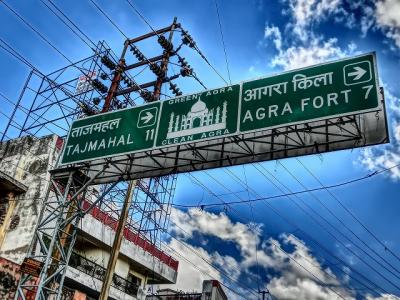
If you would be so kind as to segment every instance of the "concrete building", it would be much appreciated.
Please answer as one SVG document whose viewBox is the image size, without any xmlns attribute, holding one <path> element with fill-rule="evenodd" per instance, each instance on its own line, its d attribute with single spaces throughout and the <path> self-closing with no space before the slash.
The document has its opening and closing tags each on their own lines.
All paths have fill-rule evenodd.
<svg viewBox="0 0 400 300">
<path fill-rule="evenodd" d="M 35 229 L 47 190 L 50 176 L 48 172 L 55 165 L 63 141 L 54 134 L 40 139 L 25 137 L 0 143 L 0 299 L 13 299 L 19 276 L 19 267 L 26 256 L 33 239 Z M 77 241 L 67 269 L 63 295 L 63 299 L 97 299 L 101 288 L 117 223 L 117 219 L 108 212 L 102 211 L 98 208 L 94 208 L 90 213 L 85 216 L 79 224 Z M 144 287 L 148 284 L 170 284 L 176 282 L 178 266 L 178 261 L 154 246 L 145 239 L 132 230 L 125 227 L 122 245 L 110 291 L 110 299 L 145 299 Z M 84 208 L 88 208 L 92 199 L 85 199 L 83 203 Z"/>
<path fill-rule="evenodd" d="M 146 297 L 146 300 L 228 300 L 228 299 L 219 281 L 215 280 L 204 280 L 203 283 L 202 292 L 192 292 L 194 293 L 173 290 L 171 289 L 160 289 L 155 293 Z"/>
</svg>

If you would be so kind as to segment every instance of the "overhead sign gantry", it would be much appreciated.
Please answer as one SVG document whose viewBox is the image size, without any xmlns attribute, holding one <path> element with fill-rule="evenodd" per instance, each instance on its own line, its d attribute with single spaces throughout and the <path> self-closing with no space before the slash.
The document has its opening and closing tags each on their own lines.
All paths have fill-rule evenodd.
<svg viewBox="0 0 400 300">
<path fill-rule="evenodd" d="M 124 175 L 131 178 L 162 175 L 174 172 L 180 172 L 266 160 L 277 158 L 330 151 L 387 142 L 387 134 L 383 106 L 379 89 L 375 54 L 371 53 L 283 73 L 216 89 L 127 109 L 115 111 L 77 120 L 72 125 L 64 149 L 62 160 L 63 165 L 90 161 L 90 166 L 97 170 L 106 160 L 114 165 L 119 176 Z M 111 172 L 102 176 L 105 183 L 116 179 Z M 383 119 L 376 118 L 376 114 L 381 114 Z"/>
<path fill-rule="evenodd" d="M 173 145 L 234 135 L 247 132 L 285 126 L 302 122 L 307 122 L 373 110 L 379 107 L 377 78 L 375 70 L 375 58 L 374 53 L 353 58 L 319 65 L 226 87 L 133 108 L 111 112 L 75 121 L 68 136 L 62 161 L 65 164 L 135 152 Z"/>
</svg>

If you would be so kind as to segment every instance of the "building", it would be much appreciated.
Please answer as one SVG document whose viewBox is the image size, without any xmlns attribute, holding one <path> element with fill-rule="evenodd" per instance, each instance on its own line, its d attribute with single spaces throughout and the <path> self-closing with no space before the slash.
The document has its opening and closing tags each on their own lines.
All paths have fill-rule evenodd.
<svg viewBox="0 0 400 300">
<path fill-rule="evenodd" d="M 215 280 L 204 280 L 203 283 L 202 291 L 197 293 L 195 292 L 188 292 L 178 291 L 170 289 L 160 289 L 155 293 L 146 297 L 146 300 L 228 300 L 228 299 L 219 281 Z"/>
<path fill-rule="evenodd" d="M 38 139 L 28 136 L 0 143 L 0 299 L 13 299 L 19 278 L 19 269 L 21 264 L 29 251 L 49 184 L 50 177 L 48 170 L 55 166 L 62 143 L 61 139 L 54 135 Z M 110 254 L 110 249 L 118 222 L 113 214 L 95 207 L 79 223 L 77 240 L 66 273 L 63 295 L 63 299 L 97 299 L 99 294 Z M 179 262 L 169 255 L 159 249 L 129 228 L 125 228 L 123 240 L 110 291 L 110 298 L 131 300 L 138 299 L 145 299 L 144 287 L 149 284 L 172 284 L 176 282 Z M 83 207 L 88 208 L 93 198 L 83 199 Z M 35 295 L 28 295 L 29 299 Z"/>
</svg>

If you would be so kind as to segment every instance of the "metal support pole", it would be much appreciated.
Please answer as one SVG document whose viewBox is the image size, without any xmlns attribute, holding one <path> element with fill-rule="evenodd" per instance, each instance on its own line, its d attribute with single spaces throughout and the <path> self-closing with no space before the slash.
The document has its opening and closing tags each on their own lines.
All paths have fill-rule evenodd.
<svg viewBox="0 0 400 300">
<path fill-rule="evenodd" d="M 115 267 L 119 254 L 123 236 L 124 236 L 124 229 L 126 225 L 127 221 L 128 213 L 132 200 L 132 192 L 136 185 L 136 180 L 131 180 L 129 184 L 127 192 L 121 213 L 121 218 L 120 218 L 111 250 L 111 254 L 108 263 L 104 281 L 102 287 L 100 295 L 98 300 L 107 300 L 108 298 L 110 288 L 112 280 L 114 273 Z"/>
<path fill-rule="evenodd" d="M 127 39 L 124 44 L 124 47 L 118 64 L 115 70 L 114 77 L 113 77 L 111 85 L 105 100 L 105 102 L 103 106 L 102 113 L 109 111 L 112 104 L 113 99 L 115 95 L 115 93 L 118 89 L 121 78 L 122 73 L 124 72 L 125 66 L 125 56 L 127 49 L 129 45 L 129 41 Z"/>
<path fill-rule="evenodd" d="M 165 77 L 167 73 L 168 68 L 168 64 L 171 53 L 170 51 L 165 51 L 164 57 L 161 63 L 161 69 Z M 164 77 L 159 77 L 158 76 L 157 81 L 154 90 L 154 95 L 155 99 L 159 100 Z M 174 30 L 176 26 L 177 20 L 177 18 L 175 17 L 171 26 L 171 31 L 170 31 L 168 40 L 171 44 L 172 41 Z"/>
</svg>

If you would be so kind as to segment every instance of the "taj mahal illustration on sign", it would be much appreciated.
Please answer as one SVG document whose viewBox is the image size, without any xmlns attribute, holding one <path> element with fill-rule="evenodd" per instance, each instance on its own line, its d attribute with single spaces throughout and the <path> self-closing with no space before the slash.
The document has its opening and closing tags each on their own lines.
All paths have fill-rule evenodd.
<svg viewBox="0 0 400 300">
<path fill-rule="evenodd" d="M 168 128 L 167 139 L 180 137 L 217 130 L 222 130 L 226 128 L 227 108 L 227 101 L 224 101 L 222 105 L 209 110 L 204 102 L 199 98 L 192 106 L 190 111 L 185 115 L 176 115 L 172 112 L 170 115 L 170 119 Z"/>
</svg>

